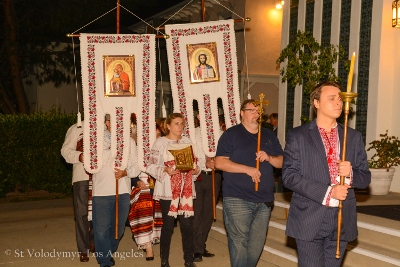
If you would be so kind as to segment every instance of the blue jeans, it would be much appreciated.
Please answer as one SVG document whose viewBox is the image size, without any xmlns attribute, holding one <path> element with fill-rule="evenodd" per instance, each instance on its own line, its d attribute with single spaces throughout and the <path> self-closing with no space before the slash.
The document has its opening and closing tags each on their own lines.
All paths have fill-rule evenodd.
<svg viewBox="0 0 400 267">
<path fill-rule="evenodd" d="M 255 203 L 246 201 L 242 199 L 229 197 L 223 197 L 223 207 L 225 227 L 228 233 L 228 242 L 230 254 L 231 267 L 255 267 L 257 264 L 265 243 L 267 230 L 271 213 L 271 207 L 267 207 L 264 203 Z"/>
<path fill-rule="evenodd" d="M 115 199 L 115 195 L 111 196 L 94 196 L 92 200 L 93 206 L 93 225 L 94 231 L 95 251 L 96 258 L 101 267 L 112 264 L 110 260 L 113 253 L 117 250 L 119 242 L 125 230 L 125 223 L 128 216 L 130 205 L 130 194 L 119 194 L 118 210 L 119 214 L 118 223 L 118 239 L 115 239 L 115 207 L 116 203 Z"/>
</svg>

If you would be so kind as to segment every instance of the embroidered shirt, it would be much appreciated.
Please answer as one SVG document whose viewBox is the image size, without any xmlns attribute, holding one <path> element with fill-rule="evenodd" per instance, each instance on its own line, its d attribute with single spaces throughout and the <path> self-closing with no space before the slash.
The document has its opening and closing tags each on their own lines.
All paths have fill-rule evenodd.
<svg viewBox="0 0 400 267">
<path fill-rule="evenodd" d="M 327 132 L 324 128 L 318 127 L 324 146 L 325 151 L 328 165 L 330 178 L 331 182 L 331 185 L 338 184 L 337 180 L 338 172 L 338 166 L 337 162 L 339 158 L 340 152 L 338 129 L 337 124 L 331 130 L 329 137 Z M 333 190 L 332 186 L 330 186 L 328 189 L 324 199 L 323 204 L 327 206 L 338 206 L 338 201 L 336 199 L 332 199 L 331 195 Z M 332 200 L 336 200 L 336 201 L 332 201 Z"/>
</svg>

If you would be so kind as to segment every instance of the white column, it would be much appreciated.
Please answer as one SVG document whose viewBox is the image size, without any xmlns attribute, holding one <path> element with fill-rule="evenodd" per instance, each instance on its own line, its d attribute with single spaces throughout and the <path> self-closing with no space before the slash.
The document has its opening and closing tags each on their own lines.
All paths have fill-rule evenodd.
<svg viewBox="0 0 400 267">
<path fill-rule="evenodd" d="M 278 138 L 283 146 L 285 142 L 285 138 L 286 120 L 286 116 L 287 94 L 287 82 L 283 83 L 280 76 L 279 81 L 279 94 L 278 115 L 279 113 L 278 119 L 278 123 L 280 131 L 278 131 Z M 287 46 L 289 42 L 289 36 L 290 14 L 290 3 L 286 3 L 283 7 L 282 25 L 281 44 L 281 50 Z M 281 63 L 280 68 L 286 67 L 287 61 Z"/>
<path fill-rule="evenodd" d="M 296 85 L 295 90 L 295 99 L 294 103 L 293 122 L 293 127 L 296 127 L 301 125 L 301 121 L 300 119 L 301 115 L 303 86 Z M 303 31 L 305 30 L 306 5 L 306 0 L 301 0 L 299 1 L 298 12 L 298 24 L 297 29 Z"/>
<path fill-rule="evenodd" d="M 399 121 L 400 107 L 399 103 L 400 97 L 400 84 L 397 80 L 400 75 L 400 71 L 398 67 L 400 63 L 400 53 L 398 47 L 400 43 L 400 30 L 391 27 L 391 0 L 384 0 L 380 1 L 374 1 L 372 20 L 370 58 L 370 70 L 369 81 L 368 104 L 366 148 L 372 140 L 380 139 L 379 135 L 388 131 L 390 136 L 400 136 L 400 125 Z M 391 185 L 390 191 L 400 193 L 400 169 L 398 166 Z M 368 156 L 371 157 L 374 151 L 368 151 Z"/>
<path fill-rule="evenodd" d="M 349 43 L 349 52 L 348 50 L 349 57 L 349 61 L 354 51 L 356 56 L 354 68 L 354 74 L 352 82 L 352 87 L 351 92 L 357 92 L 358 72 L 359 50 L 360 32 L 361 10 L 361 1 L 352 1 L 351 6 L 350 30 Z M 356 116 L 354 120 L 349 120 L 349 127 L 355 128 Z M 347 86 L 347 81 L 343 82 L 343 86 Z M 356 112 L 356 105 L 351 105 Z M 372 42 L 373 38 L 371 41 Z"/>
<path fill-rule="evenodd" d="M 316 40 L 320 43 L 321 42 L 322 24 L 323 6 L 323 1 L 321 0 L 315 0 L 314 3 L 314 12 L 313 31 L 313 35 Z"/>
</svg>

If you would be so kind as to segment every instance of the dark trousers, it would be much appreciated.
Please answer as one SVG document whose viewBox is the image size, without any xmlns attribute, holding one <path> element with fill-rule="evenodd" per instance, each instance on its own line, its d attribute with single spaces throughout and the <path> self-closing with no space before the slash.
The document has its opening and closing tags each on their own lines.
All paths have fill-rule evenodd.
<svg viewBox="0 0 400 267">
<path fill-rule="evenodd" d="M 324 217 L 324 220 L 316 237 L 311 241 L 307 241 L 296 239 L 298 254 L 298 267 L 340 267 L 342 262 L 346 248 L 348 242 L 344 241 L 344 235 L 342 230 L 340 245 L 340 259 L 336 259 L 335 254 L 336 254 L 337 216 L 338 210 L 334 208 L 328 210 Z"/>
<path fill-rule="evenodd" d="M 169 210 L 171 202 L 171 200 L 160 200 L 160 202 L 162 213 L 163 223 L 161 231 L 160 242 L 160 253 L 162 262 L 169 260 L 169 254 L 172 236 L 174 228 L 174 217 L 168 215 Z M 185 262 L 193 262 L 193 216 L 185 218 L 184 215 L 178 215 L 179 218 L 180 228 L 182 235 L 182 242 L 184 257 Z"/>
<path fill-rule="evenodd" d="M 92 224 L 88 220 L 88 200 L 89 180 L 80 181 L 73 183 L 73 200 L 75 221 L 76 239 L 78 251 L 82 253 L 87 253 L 87 251 L 90 247 L 90 244 L 94 242 L 93 233 L 93 227 L 89 226 Z"/>
<path fill-rule="evenodd" d="M 212 204 L 213 200 L 212 191 L 212 176 L 202 173 L 201 176 L 201 181 L 198 180 L 195 182 L 196 198 L 194 201 L 194 219 L 193 223 L 194 241 L 194 253 L 198 253 L 203 254 L 206 246 L 206 241 L 213 222 L 213 209 Z M 221 176 L 220 172 L 215 172 L 215 183 L 216 203 L 218 200 L 218 194 L 220 190 L 221 184 Z"/>
</svg>

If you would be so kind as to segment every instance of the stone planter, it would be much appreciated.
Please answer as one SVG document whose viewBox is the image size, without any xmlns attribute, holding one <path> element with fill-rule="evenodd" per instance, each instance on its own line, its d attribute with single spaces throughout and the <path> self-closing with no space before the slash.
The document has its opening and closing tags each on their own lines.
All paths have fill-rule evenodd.
<svg viewBox="0 0 400 267">
<path fill-rule="evenodd" d="M 369 186 L 370 191 L 369 189 L 371 195 L 387 195 L 389 192 L 390 185 L 394 175 L 395 168 L 390 168 L 388 172 L 386 169 L 374 169 L 370 168 L 371 174 L 371 182 Z"/>
</svg>

